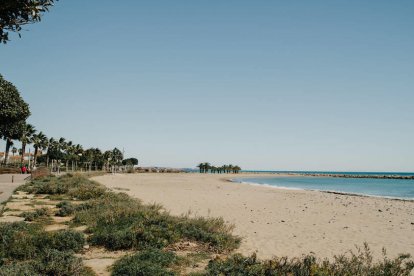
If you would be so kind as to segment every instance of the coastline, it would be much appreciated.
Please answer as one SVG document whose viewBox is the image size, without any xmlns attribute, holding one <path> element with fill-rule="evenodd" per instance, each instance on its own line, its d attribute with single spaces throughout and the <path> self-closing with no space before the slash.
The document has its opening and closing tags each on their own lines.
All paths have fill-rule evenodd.
<svg viewBox="0 0 414 276">
<path fill-rule="evenodd" d="M 278 186 L 274 185 L 267 184 L 263 184 L 251 182 L 241 181 L 237 181 L 237 178 L 232 178 L 225 181 L 241 184 L 259 186 L 270 188 L 286 190 L 301 191 L 308 191 L 326 193 L 339 195 L 343 195 L 359 197 L 376 198 L 380 198 L 399 201 L 403 201 L 414 202 L 414 197 L 413 199 L 409 198 L 405 198 L 386 196 L 372 195 L 368 194 L 356 193 L 344 192 L 332 190 L 326 190 L 310 189 L 291 187 Z M 306 175 L 287 175 L 290 176 L 295 176 L 306 177 Z M 288 177 L 285 175 L 279 175 L 280 178 L 281 177 Z M 266 176 L 263 176 L 263 178 L 266 178 Z M 274 177 L 278 177 L 278 176 L 271 176 Z"/>
<path fill-rule="evenodd" d="M 310 172 L 309 173 L 303 172 L 280 172 L 274 171 L 276 172 L 265 172 L 274 175 L 293 176 L 314 177 L 323 177 L 346 178 L 360 178 L 383 179 L 393 179 L 410 180 L 414 180 L 414 175 L 411 175 L 411 173 L 400 173 L 402 174 L 394 173 L 356 173 L 358 172 L 352 173 L 343 173 L 339 172 L 335 173 L 322 172 L 318 173 Z M 262 174 L 259 172 L 242 172 L 243 175 L 244 173 L 251 174 L 255 174 L 253 173 Z M 407 174 L 409 175 L 402 175 Z"/>
<path fill-rule="evenodd" d="M 227 222 L 235 225 L 235 234 L 244 238 L 242 244 L 238 252 L 249 255 L 256 250 L 260 258 L 269 258 L 275 255 L 295 257 L 314 252 L 318 258 L 331 258 L 335 255 L 342 254 L 355 249 L 355 246 L 363 246 L 364 241 L 368 243 L 375 257 L 380 257 L 383 247 L 385 247 L 390 257 L 403 253 L 414 255 L 414 202 L 390 199 L 303 190 L 286 190 L 260 185 L 238 185 L 229 179 L 240 177 L 258 177 L 258 174 L 222 175 L 182 174 L 155 174 L 107 175 L 93 178 L 115 191 L 124 192 L 147 203 L 160 203 L 173 214 L 184 214 L 188 213 L 192 216 L 200 216 L 223 217 Z M 262 177 L 275 177 L 275 174 L 259 174 Z"/>
</svg>

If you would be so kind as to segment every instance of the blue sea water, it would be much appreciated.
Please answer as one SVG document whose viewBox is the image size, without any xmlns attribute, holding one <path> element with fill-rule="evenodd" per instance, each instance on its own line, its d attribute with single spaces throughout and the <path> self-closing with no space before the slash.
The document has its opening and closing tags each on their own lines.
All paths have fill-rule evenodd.
<svg viewBox="0 0 414 276">
<path fill-rule="evenodd" d="M 267 185 L 282 188 L 311 190 L 328 191 L 373 196 L 414 200 L 414 180 L 398 179 L 387 179 L 365 178 L 350 178 L 328 177 L 290 176 L 292 177 L 246 178 L 239 178 L 232 180 L 241 183 L 249 183 Z M 392 175 L 396 175 L 394 172 Z"/>
<path fill-rule="evenodd" d="M 286 174 L 284 173 L 305 174 L 330 174 L 349 175 L 369 175 L 390 176 L 414 176 L 414 172 L 350 172 L 330 171 L 262 171 L 246 170 L 242 170 L 242 172 L 245 172 L 250 173 L 248 172 L 257 173 L 281 173 Z"/>
</svg>

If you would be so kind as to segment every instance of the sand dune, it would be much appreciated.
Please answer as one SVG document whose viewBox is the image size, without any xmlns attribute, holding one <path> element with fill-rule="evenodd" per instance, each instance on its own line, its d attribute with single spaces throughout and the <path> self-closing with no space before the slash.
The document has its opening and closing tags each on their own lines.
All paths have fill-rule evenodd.
<svg viewBox="0 0 414 276">
<path fill-rule="evenodd" d="M 129 174 L 127 175 L 107 175 L 94 178 L 99 182 L 116 191 L 122 191 L 147 203 L 160 203 L 173 214 L 182 214 L 190 211 L 192 215 L 211 216 L 220 216 L 236 226 L 234 233 L 243 237 L 243 243 L 238 251 L 247 255 L 257 250 L 259 256 L 264 258 L 287 255 L 292 257 L 313 252 L 319 257 L 329 257 L 354 249 L 356 245 L 362 246 L 364 242 L 368 243 L 376 257 L 380 256 L 382 248 L 385 247 L 389 256 L 395 256 L 399 253 L 409 253 L 414 256 L 414 202 L 333 194 L 313 191 L 285 190 L 255 185 L 233 183 L 226 181 L 235 175 L 165 174 Z M 243 177 L 249 176 L 243 173 Z"/>
</svg>

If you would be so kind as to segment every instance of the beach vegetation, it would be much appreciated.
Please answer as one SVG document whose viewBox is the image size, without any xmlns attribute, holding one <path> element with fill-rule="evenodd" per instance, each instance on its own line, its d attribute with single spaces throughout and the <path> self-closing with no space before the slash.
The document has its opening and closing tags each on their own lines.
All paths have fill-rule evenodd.
<svg viewBox="0 0 414 276">
<path fill-rule="evenodd" d="M 91 235 L 89 239 L 92 244 L 104 246 L 109 250 L 132 249 L 163 248 L 180 240 L 193 240 L 207 244 L 211 249 L 219 252 L 230 251 L 238 247 L 240 242 L 240 238 L 231 235 L 232 227 L 226 225 L 222 219 L 208 218 L 192 218 L 185 216 L 172 216 L 159 205 L 143 205 L 140 201 L 130 198 L 127 194 L 107 192 L 105 195 L 78 206 L 74 214 L 74 223 L 87 225 Z"/>
<path fill-rule="evenodd" d="M 385 253 L 382 260 L 374 263 L 372 255 L 367 244 L 362 248 L 357 248 L 357 252 L 351 252 L 347 255 L 343 255 L 335 256 L 333 260 L 319 260 L 313 255 L 307 255 L 300 258 L 294 258 L 290 259 L 286 257 L 278 258 L 274 258 L 270 260 L 259 260 L 255 254 L 247 257 L 239 254 L 233 255 L 226 259 L 217 258 L 209 262 L 204 275 L 208 276 L 219 275 L 256 275 L 260 276 L 271 275 L 288 275 L 347 276 L 364 276 L 368 275 L 377 276 L 393 276 L 397 275 L 404 276 L 409 276 L 414 268 L 414 264 L 409 255 L 401 255 L 393 259 L 388 259 Z"/>
<path fill-rule="evenodd" d="M 17 222 L 15 223 L 0 223 L 0 234 L 2 238 L 2 242 L 0 244 L 0 264 L 8 261 L 9 260 L 29 260 L 37 257 L 43 254 L 48 249 L 52 249 L 62 251 L 66 251 L 79 252 L 82 248 L 85 242 L 85 239 L 82 233 L 70 230 L 65 230 L 53 232 L 45 232 L 40 225 L 34 224 L 30 224 L 23 222 Z"/>
<path fill-rule="evenodd" d="M 67 201 L 63 201 L 59 203 L 55 206 L 60 209 L 56 212 L 56 216 L 58 216 L 63 217 L 68 216 L 73 214 L 75 210 L 75 207 L 71 202 Z"/>
<path fill-rule="evenodd" d="M 18 190 L 34 194 L 62 195 L 66 195 L 68 198 L 82 200 L 86 200 L 101 197 L 107 190 L 101 185 L 96 182 L 89 179 L 79 174 L 67 174 L 60 177 L 50 176 L 45 177 L 36 179 L 26 184 L 19 187 Z"/>
<path fill-rule="evenodd" d="M 130 275 L 144 276 L 149 275 L 160 276 L 177 275 L 175 272 L 171 271 L 170 266 L 177 262 L 178 262 L 179 258 L 173 253 L 164 251 L 157 249 L 150 249 L 139 252 L 133 255 L 122 258 L 114 264 L 112 274 L 113 276 Z"/>
<path fill-rule="evenodd" d="M 0 275 L 93 275 L 90 271 L 83 266 L 81 259 L 73 254 L 81 251 L 85 242 L 84 234 L 70 230 L 65 230 L 53 232 L 45 232 L 39 224 L 30 224 L 23 222 L 16 222 L 14 223 L 0 223 L 0 235 L 1 239 L 0 248 Z"/>
<path fill-rule="evenodd" d="M 47 208 L 39 208 L 41 209 L 37 209 L 34 211 L 23 212 L 21 215 L 25 220 L 26 221 L 33 221 L 39 218 L 47 216 L 48 212 Z"/>
</svg>

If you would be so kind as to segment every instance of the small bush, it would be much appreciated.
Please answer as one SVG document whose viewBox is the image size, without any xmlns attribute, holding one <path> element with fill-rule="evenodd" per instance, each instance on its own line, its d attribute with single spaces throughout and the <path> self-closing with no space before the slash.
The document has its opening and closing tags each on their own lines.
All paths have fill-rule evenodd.
<svg viewBox="0 0 414 276">
<path fill-rule="evenodd" d="M 56 205 L 56 207 L 61 208 L 56 212 L 56 216 L 64 217 L 73 214 L 75 210 L 75 206 L 69 202 L 67 201 L 63 201 Z"/>
<path fill-rule="evenodd" d="M 42 275 L 39 272 L 36 268 L 36 263 L 32 261 L 28 262 L 16 263 L 13 263 L 1 266 L 0 267 L 0 276 L 38 276 Z"/>
<path fill-rule="evenodd" d="M 409 276 L 414 267 L 413 261 L 409 259 L 409 255 L 403 255 L 391 260 L 384 255 L 383 260 L 373 264 L 371 252 L 366 244 L 363 250 L 358 249 L 358 254 L 351 252 L 349 256 L 342 255 L 335 257 L 333 261 L 325 260 L 319 263 L 314 256 L 310 255 L 299 258 L 289 259 L 285 257 L 264 261 L 259 261 L 254 253 L 251 257 L 245 257 L 239 254 L 234 255 L 225 260 L 216 259 L 209 262 L 206 273 L 206 275 L 259 275 L 299 275 L 308 276 L 312 275 L 323 276 L 364 276 L 368 275 L 377 276 Z"/>
<path fill-rule="evenodd" d="M 85 243 L 85 239 L 83 234 L 82 233 L 71 230 L 63 230 L 61 231 L 53 232 L 50 234 L 49 241 L 49 247 L 57 250 L 64 251 L 70 251 L 79 252 L 83 247 Z"/>
<path fill-rule="evenodd" d="M 22 222 L 18 222 L 14 223 L 0 223 L 0 235 L 1 239 L 0 248 L 0 259 L 11 258 L 19 260 L 25 260 L 33 258 L 38 254 L 39 250 L 35 239 L 42 231 L 39 226 Z"/>
<path fill-rule="evenodd" d="M 22 222 L 15 223 L 0 223 L 0 235 L 1 239 L 0 246 L 0 264 L 8 259 L 17 260 L 28 260 L 33 259 L 42 254 L 45 250 L 52 249 L 63 251 L 79 252 L 84 247 L 85 239 L 82 233 L 70 230 L 66 230 L 55 232 L 46 232 L 36 225 Z"/>
<path fill-rule="evenodd" d="M 46 208 L 42 208 L 40 209 L 36 209 L 35 211 L 31 212 L 24 212 L 20 215 L 23 217 L 24 217 L 25 221 L 33 221 L 41 217 L 44 217 L 48 215 L 48 209 Z"/>
<path fill-rule="evenodd" d="M 81 275 L 81 273 L 84 269 L 81 258 L 75 257 L 71 252 L 64 252 L 54 249 L 47 249 L 41 257 L 38 263 L 37 267 L 38 271 L 40 271 L 42 275 Z"/>
<path fill-rule="evenodd" d="M 32 180 L 31 182 L 20 187 L 19 190 L 28 192 L 29 193 L 39 194 L 60 195 L 65 195 L 79 199 L 84 200 L 100 197 L 105 193 L 106 189 L 101 185 L 94 181 L 90 180 L 83 176 L 76 174 L 74 175 L 70 174 L 66 174 L 66 175 L 59 177 L 50 176 Z"/>
<path fill-rule="evenodd" d="M 241 240 L 239 237 L 234 236 L 230 234 L 233 229 L 233 225 L 227 225 L 222 218 L 190 218 L 185 216 L 179 219 L 177 226 L 181 234 L 185 238 L 203 242 L 208 244 L 212 247 L 219 251 L 230 251 L 235 249 L 239 247 Z"/>
<path fill-rule="evenodd" d="M 186 217 L 175 217 L 163 211 L 159 205 L 144 205 L 139 201 L 131 198 L 127 195 L 122 193 L 117 194 L 109 192 L 99 198 L 78 206 L 75 212 L 74 222 L 88 225 L 91 233 L 90 242 L 95 245 L 102 245 L 111 250 L 130 249 L 162 248 L 183 239 L 200 241 L 209 245 L 216 251 L 230 250 L 236 248 L 240 244 L 240 239 L 231 235 L 232 228 L 225 225 L 223 219 L 211 219 L 197 218 L 193 219 Z"/>
<path fill-rule="evenodd" d="M 125 275 L 130 275 L 145 276 L 150 275 L 159 276 L 176 275 L 176 274 L 168 270 L 169 266 L 178 260 L 177 256 L 170 252 L 166 252 L 156 249 L 149 249 L 151 250 L 146 250 L 131 256 L 124 257 L 117 261 L 114 265 L 112 275 L 116 276 Z"/>
</svg>

